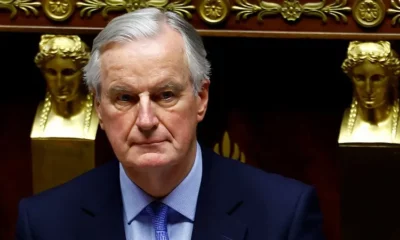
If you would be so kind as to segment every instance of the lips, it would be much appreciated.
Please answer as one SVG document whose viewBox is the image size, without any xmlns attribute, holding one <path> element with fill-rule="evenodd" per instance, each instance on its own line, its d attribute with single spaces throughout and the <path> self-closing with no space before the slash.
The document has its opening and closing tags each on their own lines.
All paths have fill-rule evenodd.
<svg viewBox="0 0 400 240">
<path fill-rule="evenodd" d="M 146 141 L 140 142 L 136 142 L 135 145 L 154 145 L 164 142 L 164 140 L 154 140 L 150 141 Z"/>
</svg>

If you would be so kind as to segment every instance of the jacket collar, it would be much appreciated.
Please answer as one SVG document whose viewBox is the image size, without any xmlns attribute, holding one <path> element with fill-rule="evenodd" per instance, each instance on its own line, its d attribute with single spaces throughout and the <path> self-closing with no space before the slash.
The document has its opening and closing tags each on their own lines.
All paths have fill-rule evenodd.
<svg viewBox="0 0 400 240">
<path fill-rule="evenodd" d="M 220 165 L 221 162 L 220 157 L 208 149 L 202 147 L 203 167 L 203 171 L 192 235 L 192 240 L 201 240 L 205 239 L 210 240 L 218 239 L 235 240 L 240 240 L 244 239 L 247 231 L 247 226 L 231 216 L 233 213 L 238 210 L 243 202 L 239 194 L 232 185 L 229 179 L 221 179 L 221 173 L 223 170 Z M 125 240 L 125 232 L 123 222 L 123 210 L 122 197 L 120 188 L 118 160 L 114 160 L 99 168 L 99 174 L 92 178 L 96 182 L 92 182 L 88 187 L 82 186 L 85 191 L 81 209 L 82 215 L 80 224 L 81 228 L 78 232 L 78 239 L 85 240 L 89 239 L 104 240 L 108 239 Z"/>
</svg>

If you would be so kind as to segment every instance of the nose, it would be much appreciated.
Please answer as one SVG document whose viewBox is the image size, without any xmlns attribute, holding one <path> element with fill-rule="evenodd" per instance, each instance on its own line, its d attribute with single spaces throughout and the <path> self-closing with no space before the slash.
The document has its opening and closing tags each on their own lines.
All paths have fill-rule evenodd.
<svg viewBox="0 0 400 240">
<path fill-rule="evenodd" d="M 147 96 L 141 96 L 139 102 L 138 116 L 137 117 L 136 124 L 140 131 L 144 132 L 148 132 L 153 130 L 158 127 L 159 121 L 153 109 L 151 99 Z"/>
<path fill-rule="evenodd" d="M 61 73 L 62 72 L 57 72 L 56 78 L 57 80 L 57 84 L 60 88 L 63 84 L 63 77 Z"/>
<path fill-rule="evenodd" d="M 366 81 L 365 90 L 367 94 L 371 94 L 372 92 L 371 80 L 369 77 Z"/>
</svg>

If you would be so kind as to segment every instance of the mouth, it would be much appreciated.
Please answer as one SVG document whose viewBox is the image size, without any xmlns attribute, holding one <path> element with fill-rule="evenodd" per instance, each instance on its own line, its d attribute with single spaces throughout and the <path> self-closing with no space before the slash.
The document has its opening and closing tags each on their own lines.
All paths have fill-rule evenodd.
<svg viewBox="0 0 400 240">
<path fill-rule="evenodd" d="M 159 141 L 151 141 L 139 142 L 135 143 L 135 145 L 147 147 L 145 146 L 156 146 L 161 144 L 166 141 L 161 140 Z"/>
<path fill-rule="evenodd" d="M 376 100 L 376 97 L 372 96 L 365 96 L 367 97 L 362 97 L 363 100 L 367 102 L 371 102 Z"/>
</svg>

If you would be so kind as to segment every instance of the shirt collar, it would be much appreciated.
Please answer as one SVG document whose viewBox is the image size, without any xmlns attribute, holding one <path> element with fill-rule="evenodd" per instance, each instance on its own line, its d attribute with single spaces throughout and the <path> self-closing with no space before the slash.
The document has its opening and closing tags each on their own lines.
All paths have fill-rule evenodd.
<svg viewBox="0 0 400 240">
<path fill-rule="evenodd" d="M 162 202 L 192 221 L 194 221 L 195 213 L 202 174 L 202 155 L 200 145 L 196 142 L 196 157 L 192 168 L 189 173 L 179 185 L 167 196 L 162 201 Z M 151 203 L 154 199 L 146 193 L 130 180 L 120 162 L 119 166 L 120 170 L 120 185 L 126 222 L 130 223 L 147 205 Z"/>
</svg>

